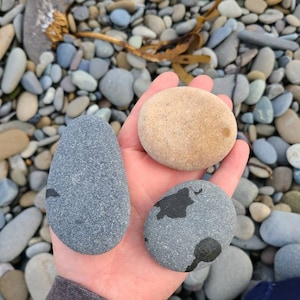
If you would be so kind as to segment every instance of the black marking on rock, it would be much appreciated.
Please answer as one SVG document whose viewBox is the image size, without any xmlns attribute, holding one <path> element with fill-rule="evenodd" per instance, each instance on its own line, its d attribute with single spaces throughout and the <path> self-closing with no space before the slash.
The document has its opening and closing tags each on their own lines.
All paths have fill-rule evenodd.
<svg viewBox="0 0 300 300">
<path fill-rule="evenodd" d="M 51 188 L 49 189 L 47 189 L 46 192 L 46 198 L 51 197 L 59 197 L 60 195 L 55 189 Z"/>
<path fill-rule="evenodd" d="M 194 203 L 194 202 L 189 196 L 189 190 L 188 188 L 184 188 L 182 189 L 181 189 L 176 193 L 166 197 L 162 198 L 159 202 L 155 204 L 155 206 L 160 208 L 160 212 L 157 215 L 157 219 L 161 219 L 165 216 L 167 216 L 171 218 L 182 218 L 186 217 L 186 210 L 188 206 Z"/>
<path fill-rule="evenodd" d="M 199 195 L 203 190 L 204 189 L 200 188 L 199 191 L 196 191 L 192 189 L 195 195 Z"/>
<path fill-rule="evenodd" d="M 186 272 L 190 272 L 194 270 L 198 265 L 201 261 L 206 262 L 211 262 L 217 258 L 220 254 L 222 250 L 221 246 L 219 242 L 212 238 L 209 237 L 202 240 L 197 244 L 195 248 L 194 253 L 195 258 L 191 264 L 186 268 Z"/>
</svg>

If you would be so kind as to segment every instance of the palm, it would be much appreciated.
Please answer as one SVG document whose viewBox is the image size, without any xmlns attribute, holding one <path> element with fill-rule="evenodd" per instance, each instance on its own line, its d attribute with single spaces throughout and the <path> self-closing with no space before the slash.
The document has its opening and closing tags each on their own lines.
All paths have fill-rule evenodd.
<svg viewBox="0 0 300 300">
<path fill-rule="evenodd" d="M 174 73 L 165 73 L 156 79 L 134 108 L 124 125 L 118 137 L 126 171 L 131 200 L 131 219 L 128 231 L 119 245 L 112 250 L 102 255 L 92 256 L 83 255 L 75 252 L 63 245 L 53 233 L 53 240 L 54 254 L 59 275 L 79 283 L 91 290 L 109 299 L 140 299 L 159 300 L 166 299 L 179 285 L 184 279 L 186 274 L 165 269 L 154 262 L 145 248 L 143 236 L 143 227 L 147 214 L 157 200 L 168 190 L 173 186 L 183 181 L 202 178 L 204 171 L 182 172 L 165 167 L 152 160 L 143 150 L 140 144 L 137 133 L 137 122 L 139 110 L 144 102 L 154 94 L 161 90 L 178 85 L 178 80 Z M 248 155 L 247 145 L 239 140 L 210 181 L 218 185 L 230 195 L 232 194 L 245 165 Z M 190 85 L 210 91 L 212 87 L 212 82 L 208 77 L 202 76 L 194 80 Z M 222 97 L 229 105 L 228 98 Z"/>
</svg>

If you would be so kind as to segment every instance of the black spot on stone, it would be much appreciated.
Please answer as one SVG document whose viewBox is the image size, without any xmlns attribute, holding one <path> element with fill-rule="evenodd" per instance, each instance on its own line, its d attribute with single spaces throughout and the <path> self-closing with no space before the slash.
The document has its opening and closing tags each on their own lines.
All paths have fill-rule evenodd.
<svg viewBox="0 0 300 300">
<path fill-rule="evenodd" d="M 196 195 L 200 194 L 203 190 L 201 187 L 199 191 L 197 191 L 193 190 L 195 195 Z"/>
<path fill-rule="evenodd" d="M 167 196 L 160 200 L 155 206 L 159 207 L 160 211 L 157 215 L 157 219 L 161 219 L 165 216 L 167 216 L 171 218 L 182 218 L 186 217 L 186 212 L 187 206 L 188 206 L 194 203 L 194 202 L 189 196 L 189 189 L 187 188 L 183 188 L 176 193 L 169 196 Z"/>
<path fill-rule="evenodd" d="M 49 189 L 47 189 L 46 192 L 46 198 L 51 197 L 59 197 L 60 195 L 55 189 L 51 188 Z"/>
<path fill-rule="evenodd" d="M 194 252 L 195 259 L 193 261 L 186 269 L 186 272 L 190 272 L 194 270 L 201 261 L 206 262 L 211 262 L 217 258 L 220 254 L 222 249 L 220 243 L 214 239 L 209 237 L 200 241 L 196 246 Z"/>
</svg>

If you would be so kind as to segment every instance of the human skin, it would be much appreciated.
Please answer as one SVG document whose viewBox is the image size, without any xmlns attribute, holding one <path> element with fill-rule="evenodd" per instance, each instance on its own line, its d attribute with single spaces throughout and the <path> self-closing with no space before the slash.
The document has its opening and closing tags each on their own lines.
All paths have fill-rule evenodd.
<svg viewBox="0 0 300 300">
<path fill-rule="evenodd" d="M 144 243 L 143 232 L 144 223 L 148 213 L 161 196 L 174 186 L 182 182 L 195 179 L 200 179 L 205 175 L 205 170 L 195 171 L 180 171 L 168 168 L 154 161 L 143 149 L 138 138 L 137 125 L 139 112 L 143 104 L 153 95 L 158 92 L 178 85 L 179 81 L 176 73 L 166 72 L 156 78 L 134 107 L 123 126 L 118 136 L 119 143 L 127 176 L 131 203 L 131 214 L 129 228 L 120 243 L 109 252 L 99 255 L 86 255 L 75 252 L 63 244 L 51 230 L 55 262 L 58 274 L 83 286 L 101 296 L 110 300 L 132 299 L 145 300 L 161 300 L 168 299 L 186 277 L 187 273 L 177 272 L 164 268 L 155 262 L 147 251 Z M 248 160 L 249 150 L 247 143 L 238 139 L 227 157 L 221 162 L 220 166 L 209 180 L 220 187 L 230 196 L 232 195 Z M 208 76 L 198 76 L 191 82 L 190 86 L 210 91 L 212 90 L 213 82 Z M 226 95 L 218 95 L 231 109 L 233 104 Z"/>
</svg>

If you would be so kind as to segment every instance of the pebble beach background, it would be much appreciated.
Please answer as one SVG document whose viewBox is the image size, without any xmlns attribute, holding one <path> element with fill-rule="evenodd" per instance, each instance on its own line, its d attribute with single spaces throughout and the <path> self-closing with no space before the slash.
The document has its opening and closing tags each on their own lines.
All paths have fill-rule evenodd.
<svg viewBox="0 0 300 300">
<path fill-rule="evenodd" d="M 38 14 L 32 14 L 34 5 L 42 2 L 47 6 L 72 4 L 67 15 L 71 33 L 78 31 L 91 31 L 100 32 L 123 40 L 138 48 L 149 39 L 170 40 L 189 32 L 195 27 L 197 16 L 204 14 L 214 2 L 203 0 L 134 0 L 112 1 L 78 0 L 72 1 L 0 0 L 0 299 L 13 300 L 44 300 L 56 274 L 51 251 L 51 243 L 45 210 L 45 188 L 50 164 L 60 136 L 68 122 L 82 114 L 92 114 L 104 119 L 109 123 L 117 134 L 134 104 L 156 76 L 172 69 L 170 62 L 149 62 L 105 41 L 84 38 L 79 39 L 67 33 L 54 51 L 38 51 L 48 45 L 43 32 L 29 30 L 33 19 L 41 28 L 53 20 L 52 16 L 38 10 Z M 210 268 L 190 273 L 187 279 L 171 298 L 173 300 L 208 299 L 212 300 L 241 299 L 246 290 L 261 280 L 273 281 L 300 275 L 300 121 L 299 114 L 300 92 L 300 52 L 299 48 L 300 0 L 226 0 L 218 5 L 219 16 L 204 23 L 201 32 L 204 38 L 204 45 L 193 54 L 208 54 L 211 58 L 210 63 L 186 65 L 185 70 L 193 76 L 206 74 L 213 78 L 215 86 L 213 92 L 226 94 L 232 98 L 239 131 L 238 136 L 249 143 L 251 152 L 248 165 L 232 199 L 235 205 L 238 225 L 232 244 Z"/>
</svg>

